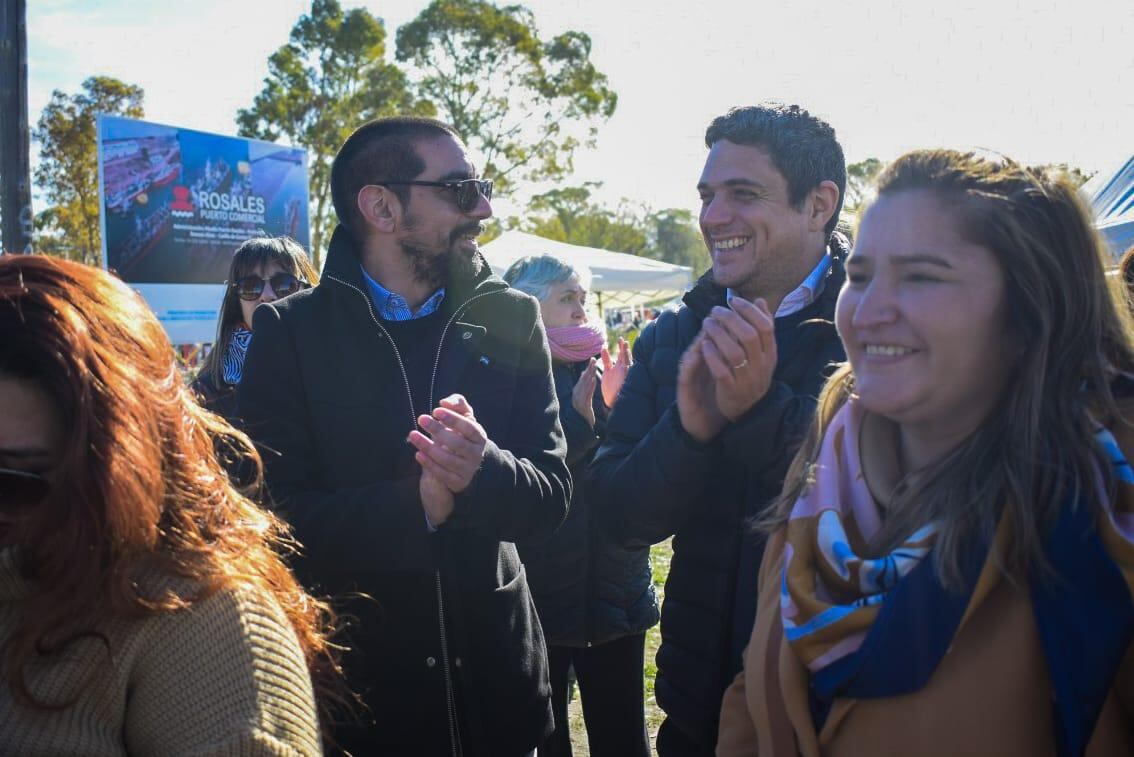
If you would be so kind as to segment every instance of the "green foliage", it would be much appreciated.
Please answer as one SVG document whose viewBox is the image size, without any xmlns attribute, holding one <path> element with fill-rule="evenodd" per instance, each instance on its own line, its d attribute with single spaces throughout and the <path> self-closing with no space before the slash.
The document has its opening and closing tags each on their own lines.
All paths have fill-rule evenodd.
<svg viewBox="0 0 1134 757">
<path fill-rule="evenodd" d="M 657 670 L 655 657 L 661 641 L 660 626 L 656 624 L 647 631 L 647 651 L 645 655 L 644 678 L 646 700 L 647 722 L 652 739 L 656 739 L 656 734 L 663 715 L 656 702 L 654 688 Z M 671 538 L 654 545 L 650 548 L 650 556 L 653 585 L 658 597 L 659 605 L 664 602 L 664 587 L 670 571 L 673 550 Z"/>
<path fill-rule="evenodd" d="M 485 0 L 435 0 L 414 19 L 397 31 L 397 60 L 412 64 L 419 94 L 436 105 L 440 117 L 452 125 L 485 160 L 484 175 L 495 181 L 503 193 L 520 178 L 534 181 L 561 178 L 573 170 L 573 154 L 580 145 L 593 145 L 598 121 L 611 117 L 618 101 L 606 78 L 590 61 L 591 41 L 586 34 L 571 30 L 546 41 L 540 39 L 532 11 L 520 5 L 497 6 Z"/>
<path fill-rule="evenodd" d="M 331 162 L 340 145 L 354 128 L 373 118 L 398 114 L 434 115 L 433 106 L 413 98 L 405 74 L 394 65 L 385 62 L 386 32 L 383 21 L 360 7 L 344 12 L 338 0 L 314 0 L 310 14 L 302 16 L 292 29 L 289 43 L 279 48 L 268 60 L 268 76 L 250 108 L 239 110 L 237 120 L 240 135 L 275 141 L 283 137 L 309 151 L 312 246 L 317 267 L 333 221 L 333 208 L 329 183 Z"/>
<path fill-rule="evenodd" d="M 855 225 L 857 216 L 873 195 L 874 184 L 878 176 L 887 165 L 875 157 L 847 165 L 847 186 L 841 218 L 841 230 L 849 234 Z M 1092 175 L 1066 163 L 1050 163 L 1035 166 L 1055 176 L 1064 178 L 1077 188 L 1083 185 Z"/>
<path fill-rule="evenodd" d="M 529 219 L 524 225 L 524 230 L 549 239 L 637 255 L 645 253 L 649 244 L 648 230 L 640 215 L 624 202 L 612 211 L 593 203 L 590 191 L 600 185 L 596 183 L 587 183 L 581 186 L 556 189 L 533 197 L 529 204 Z"/>
<path fill-rule="evenodd" d="M 625 199 L 612 210 L 594 201 L 592 192 L 602 185 L 596 182 L 587 182 L 582 185 L 558 188 L 535 196 L 529 202 L 526 220 L 510 219 L 510 225 L 549 239 L 637 255 L 692 268 L 695 275 L 702 273 L 712 264 L 692 213 L 682 209 L 666 209 L 654 212 L 644 207 L 637 208 Z"/>
<path fill-rule="evenodd" d="M 70 95 L 55 89 L 31 136 L 40 144 L 39 163 L 34 174 L 35 182 L 51 206 L 36 217 L 36 228 L 41 232 L 36 247 L 45 252 L 95 265 L 101 261 L 101 235 L 97 169 L 96 132 L 96 114 L 110 114 L 138 118 L 144 115 L 142 88 L 109 77 L 93 75 L 82 83 L 82 92 Z"/>
<path fill-rule="evenodd" d="M 876 158 L 868 158 L 864 160 L 847 165 L 847 185 L 843 208 L 844 212 L 852 216 L 856 215 L 870 195 L 871 190 L 874 180 L 886 165 Z"/>
<path fill-rule="evenodd" d="M 478 244 L 484 245 L 500 236 L 507 228 L 511 228 L 511 225 L 506 225 L 506 221 L 494 216 L 488 219 L 483 222 L 484 231 L 478 236 Z"/>
<path fill-rule="evenodd" d="M 694 277 L 701 276 L 711 265 L 711 258 L 697 224 L 690 211 L 682 209 L 666 209 L 652 214 L 649 219 L 652 224 L 652 244 L 650 257 L 666 262 L 691 267 Z"/>
</svg>

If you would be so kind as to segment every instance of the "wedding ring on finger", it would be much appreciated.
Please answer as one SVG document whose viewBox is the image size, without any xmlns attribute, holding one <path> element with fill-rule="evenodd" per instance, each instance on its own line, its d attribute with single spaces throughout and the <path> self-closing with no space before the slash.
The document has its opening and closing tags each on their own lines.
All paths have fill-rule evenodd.
<svg viewBox="0 0 1134 757">
<path fill-rule="evenodd" d="M 747 358 L 743 360 L 738 364 L 731 367 L 733 371 L 738 370 L 747 366 L 749 362 Z"/>
</svg>

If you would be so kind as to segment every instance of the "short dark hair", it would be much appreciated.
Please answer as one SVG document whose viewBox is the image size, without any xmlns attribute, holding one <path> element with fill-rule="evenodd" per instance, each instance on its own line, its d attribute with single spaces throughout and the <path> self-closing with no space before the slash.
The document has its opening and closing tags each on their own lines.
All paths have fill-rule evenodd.
<svg viewBox="0 0 1134 757">
<path fill-rule="evenodd" d="M 773 163 L 787 181 L 791 206 L 798 208 L 808 193 L 823 181 L 830 180 L 836 184 L 839 194 L 835 210 L 825 229 L 829 238 L 837 226 L 846 188 L 846 165 L 843 151 L 831 126 L 797 105 L 762 104 L 754 106 L 735 107 L 712 121 L 705 134 L 705 145 L 710 148 L 720 140 L 761 148 L 769 153 Z"/>
<path fill-rule="evenodd" d="M 448 136 L 460 139 L 452 127 L 438 120 L 420 117 L 401 116 L 373 120 L 357 128 L 341 146 L 332 163 L 330 183 L 334 208 L 340 224 L 357 234 L 361 227 L 361 220 L 357 207 L 356 199 L 362 187 L 384 181 L 406 181 L 414 179 L 424 171 L 424 162 L 417 152 L 416 144 L 422 141 Z M 393 186 L 389 187 L 404 205 L 408 203 L 409 186 Z"/>
</svg>

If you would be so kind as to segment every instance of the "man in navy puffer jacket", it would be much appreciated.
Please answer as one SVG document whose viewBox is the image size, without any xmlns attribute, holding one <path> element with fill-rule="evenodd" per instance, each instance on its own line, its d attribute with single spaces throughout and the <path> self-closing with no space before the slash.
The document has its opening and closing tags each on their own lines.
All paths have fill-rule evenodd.
<svg viewBox="0 0 1134 757">
<path fill-rule="evenodd" d="M 810 423 L 818 393 L 832 364 L 846 359 L 833 323 L 834 304 L 844 278 L 845 239 L 835 231 L 846 181 L 845 158 L 830 126 L 795 105 L 736 108 L 712 122 L 705 137 L 710 151 L 698 187 L 702 200 L 700 225 L 713 259 L 712 269 L 685 295 L 683 308 L 651 322 L 634 346 L 634 362 L 589 473 L 589 501 L 613 536 L 628 547 L 657 543 L 673 535 L 673 556 L 663 603 L 656 697 L 666 715 L 656 746 L 661 757 L 698 757 L 714 753 L 721 696 L 736 674 L 755 616 L 757 574 L 764 544 L 748 525 L 778 495 L 788 465 Z"/>
</svg>

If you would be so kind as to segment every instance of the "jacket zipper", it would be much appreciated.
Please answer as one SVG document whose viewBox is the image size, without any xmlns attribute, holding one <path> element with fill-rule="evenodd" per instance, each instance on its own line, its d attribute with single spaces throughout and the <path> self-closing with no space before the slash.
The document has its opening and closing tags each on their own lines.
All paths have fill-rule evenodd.
<svg viewBox="0 0 1134 757">
<path fill-rule="evenodd" d="M 463 753 L 455 707 L 454 691 L 449 658 L 447 636 L 445 627 L 442 582 L 440 569 L 435 569 L 435 579 L 442 660 L 445 684 L 451 748 L 452 757 L 460 757 Z M 411 429 L 417 429 L 417 417 L 407 373 L 401 356 L 396 344 L 386 329 L 381 324 L 374 311 L 371 299 L 357 287 L 333 276 L 323 277 L 356 291 L 365 301 L 372 319 L 389 341 L 400 369 L 409 402 L 411 417 Z M 480 298 L 498 292 L 485 292 L 469 298 L 456 309 L 442 331 L 438 346 L 431 380 L 428 407 L 432 408 L 434 403 L 433 394 L 442 350 L 448 330 L 470 303 Z"/>
<path fill-rule="evenodd" d="M 435 573 L 437 600 L 438 604 L 442 659 L 445 678 L 453 757 L 459 757 L 462 752 L 458 722 L 456 716 L 447 639 L 444 620 L 444 607 L 441 576 L 439 568 Z M 444 340 L 450 327 L 471 302 L 494 292 L 487 292 L 469 298 L 457 308 L 443 329 L 438 346 L 431 380 L 428 407 L 433 408 L 435 384 Z"/>
<path fill-rule="evenodd" d="M 463 752 L 455 709 L 455 703 L 449 662 L 447 638 L 445 627 L 443 594 L 440 570 L 438 568 L 435 572 L 435 580 L 437 600 L 443 670 L 445 678 L 447 706 L 452 753 L 453 757 L 459 757 Z"/>
<path fill-rule="evenodd" d="M 411 430 L 416 429 L 417 423 L 412 393 L 404 363 L 396 344 L 389 333 L 381 324 L 374 311 L 370 298 L 357 287 L 333 276 L 325 276 L 324 278 L 334 281 L 355 291 L 364 299 L 371 317 L 375 324 L 388 340 L 392 348 L 402 376 L 411 415 Z"/>
</svg>

